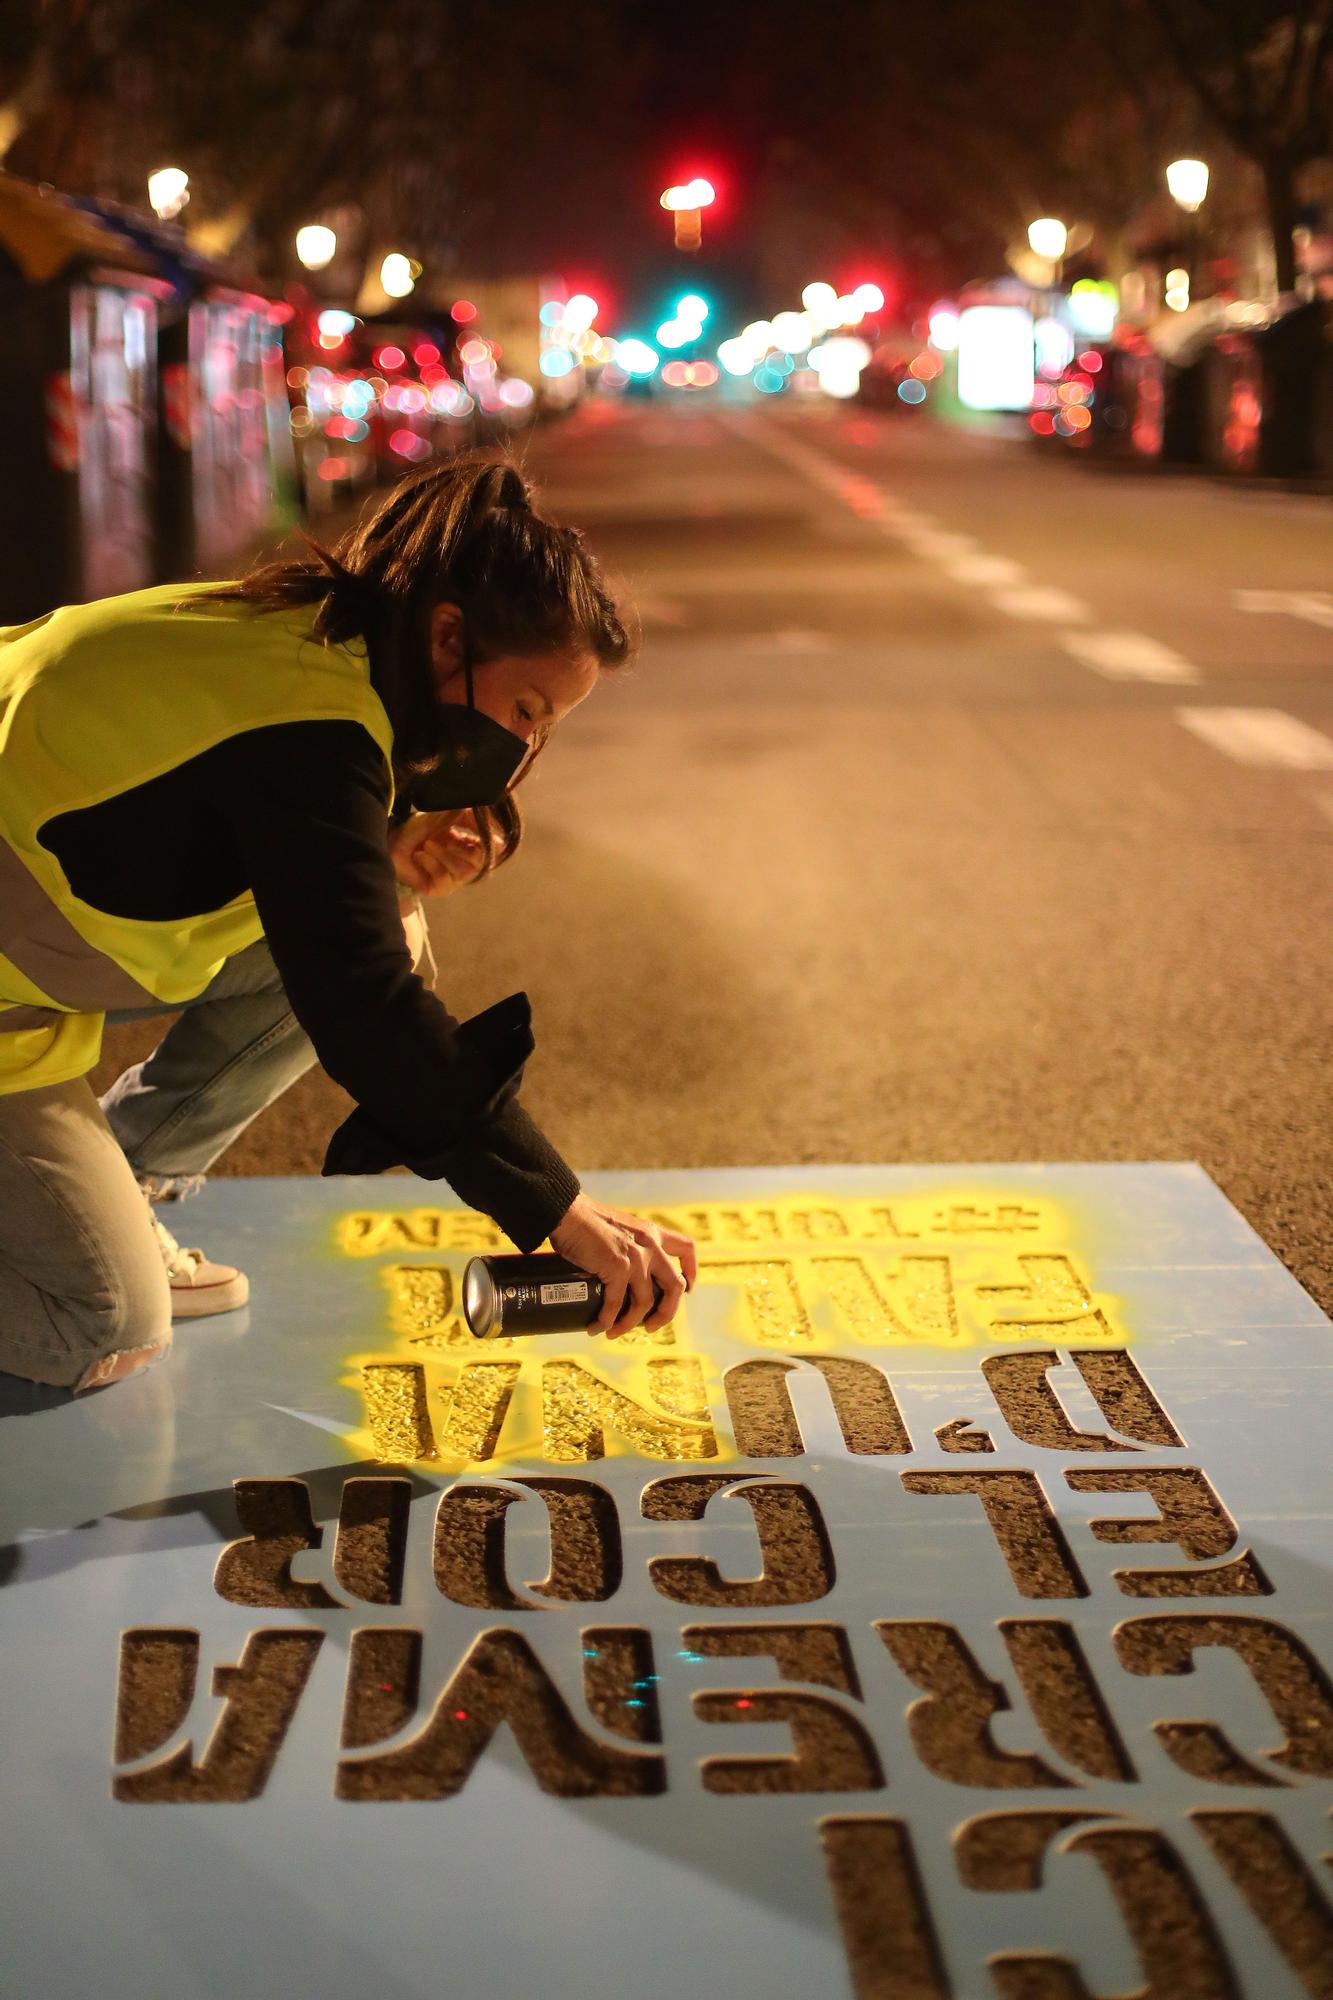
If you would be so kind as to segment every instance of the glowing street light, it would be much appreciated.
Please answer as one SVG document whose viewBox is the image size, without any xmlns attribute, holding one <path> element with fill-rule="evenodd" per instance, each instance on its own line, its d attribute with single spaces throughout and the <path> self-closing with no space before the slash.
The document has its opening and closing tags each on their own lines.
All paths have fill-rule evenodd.
<svg viewBox="0 0 1333 2000">
<path fill-rule="evenodd" d="M 715 201 L 715 191 L 710 183 L 702 177 L 696 177 L 689 182 L 668 188 L 660 195 L 660 205 L 674 216 L 676 248 L 693 252 L 699 249 L 702 239 L 701 210 Z"/>
<path fill-rule="evenodd" d="M 337 236 L 333 230 L 323 225 L 306 225 L 296 232 L 295 242 L 296 254 L 305 268 L 312 271 L 322 270 L 327 267 L 334 257 L 337 247 Z"/>
<path fill-rule="evenodd" d="M 1047 217 L 1038 219 L 1029 225 L 1027 233 L 1030 249 L 1037 255 L 1057 265 L 1065 254 L 1069 233 L 1066 225 L 1057 218 Z"/>
<path fill-rule="evenodd" d="M 183 169 L 168 167 L 156 171 L 148 177 L 148 193 L 150 204 L 160 220 L 173 219 L 189 200 L 188 184 L 189 176 Z"/>
<path fill-rule="evenodd" d="M 1193 159 L 1180 159 L 1167 166 L 1165 173 L 1168 189 L 1173 199 L 1182 209 L 1191 214 L 1196 213 L 1207 196 L 1209 181 L 1209 168 L 1204 161 Z"/>
<path fill-rule="evenodd" d="M 405 254 L 396 252 L 387 254 L 382 262 L 380 272 L 380 283 L 384 292 L 391 298 L 405 298 L 413 291 L 420 266 L 414 267 L 413 262 Z"/>
</svg>

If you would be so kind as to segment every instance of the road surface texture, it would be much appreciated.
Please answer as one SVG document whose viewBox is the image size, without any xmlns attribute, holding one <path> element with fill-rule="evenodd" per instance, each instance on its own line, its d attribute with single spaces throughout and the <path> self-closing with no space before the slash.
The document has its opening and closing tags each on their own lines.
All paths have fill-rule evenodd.
<svg viewBox="0 0 1333 2000">
<path fill-rule="evenodd" d="M 523 792 L 529 837 L 511 868 L 434 909 L 441 996 L 464 1016 L 523 986 L 532 998 L 538 1042 L 524 1101 L 581 1170 L 818 1162 L 1199 1160 L 1321 1305 L 1333 1310 L 1333 1192 L 1328 953 L 1333 904 L 1333 614 L 1328 501 L 1198 478 L 1102 468 L 993 424 L 963 428 L 839 406 L 738 410 L 701 399 L 590 409 L 532 439 L 526 454 L 548 510 L 581 526 L 641 611 L 645 644 L 634 672 L 606 682 L 562 729 Z M 254 1124 L 217 1171 L 238 1174 L 314 1172 L 348 1100 L 316 1070 Z M 98 1088 L 153 1044 L 156 1023 L 110 1032 Z"/>
</svg>

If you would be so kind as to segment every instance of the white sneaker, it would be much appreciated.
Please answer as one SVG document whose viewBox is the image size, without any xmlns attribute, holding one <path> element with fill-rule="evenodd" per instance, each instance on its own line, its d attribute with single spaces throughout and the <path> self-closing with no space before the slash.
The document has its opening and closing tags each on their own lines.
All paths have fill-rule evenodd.
<svg viewBox="0 0 1333 2000">
<path fill-rule="evenodd" d="M 211 1262 L 199 1248 L 183 1248 L 161 1221 L 149 1202 L 148 1213 L 169 1279 L 173 1320 L 215 1314 L 239 1308 L 247 1303 L 249 1296 L 248 1277 L 238 1268 Z"/>
</svg>

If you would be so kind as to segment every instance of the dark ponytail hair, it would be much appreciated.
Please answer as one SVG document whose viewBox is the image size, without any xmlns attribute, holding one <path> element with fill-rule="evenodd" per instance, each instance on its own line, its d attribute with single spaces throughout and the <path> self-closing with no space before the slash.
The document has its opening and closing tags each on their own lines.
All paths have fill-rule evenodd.
<svg viewBox="0 0 1333 2000">
<path fill-rule="evenodd" d="M 581 532 L 544 519 L 533 510 L 531 488 L 513 459 L 479 451 L 409 472 L 357 525 L 326 548 L 304 536 L 309 554 L 268 564 L 208 597 L 244 602 L 263 612 L 313 607 L 312 634 L 335 644 L 365 638 L 373 682 L 393 725 L 395 774 L 399 780 L 434 766 L 444 746 L 430 657 L 430 617 L 435 605 L 447 599 L 460 605 L 467 645 L 476 664 L 498 656 L 567 652 L 591 655 L 604 669 L 620 666 L 631 656 L 632 642 Z M 511 857 L 522 838 L 522 814 L 511 789 L 496 805 L 473 808 L 489 871 Z"/>
</svg>

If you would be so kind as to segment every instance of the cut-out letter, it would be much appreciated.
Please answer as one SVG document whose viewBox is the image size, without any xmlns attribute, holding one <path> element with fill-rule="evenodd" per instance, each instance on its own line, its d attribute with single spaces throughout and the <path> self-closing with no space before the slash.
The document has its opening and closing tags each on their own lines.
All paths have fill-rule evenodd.
<svg viewBox="0 0 1333 2000">
<path fill-rule="evenodd" d="M 909 1492 L 931 1495 L 972 1495 L 979 1499 L 1002 1555 L 1021 1594 L 1031 1598 L 1067 1598 L 1087 1596 L 1087 1587 L 1035 1473 L 1027 1470 L 1008 1471 L 981 1469 L 974 1472 L 952 1471 L 901 1474 L 902 1483 Z"/>
<path fill-rule="evenodd" d="M 813 1495 L 802 1485 L 773 1482 L 738 1483 L 729 1475 L 686 1476 L 658 1481 L 645 1489 L 641 1504 L 646 1520 L 701 1520 L 712 1496 L 728 1488 L 752 1510 L 759 1541 L 762 1568 L 756 1578 L 734 1581 L 724 1577 L 715 1561 L 702 1557 L 652 1557 L 647 1567 L 654 1586 L 662 1595 L 680 1603 L 723 1607 L 774 1606 L 815 1601 L 832 1589 L 835 1575 L 834 1561 L 823 1519 Z"/>
</svg>

